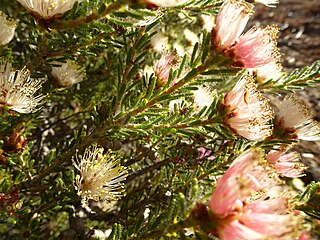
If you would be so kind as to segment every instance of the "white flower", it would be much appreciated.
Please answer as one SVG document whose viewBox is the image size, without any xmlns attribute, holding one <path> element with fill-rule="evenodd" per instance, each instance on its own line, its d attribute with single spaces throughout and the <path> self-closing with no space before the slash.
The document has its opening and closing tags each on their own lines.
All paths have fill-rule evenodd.
<svg viewBox="0 0 320 240">
<path fill-rule="evenodd" d="M 164 49 L 168 48 L 169 44 L 168 43 L 168 37 L 167 37 L 160 31 L 159 30 L 156 34 L 151 37 L 150 43 L 154 51 L 160 53 L 164 51 Z"/>
<path fill-rule="evenodd" d="M 63 14 L 73 8 L 73 5 L 77 2 L 81 2 L 84 0 L 18 0 L 21 4 L 24 7 L 35 16 L 39 16 L 44 19 L 48 20 L 50 19 L 62 17 Z"/>
<path fill-rule="evenodd" d="M 6 15 L 2 12 L 0 10 L 0 46 L 3 45 L 4 45 L 10 42 L 14 36 L 16 26 L 16 22 L 13 20 L 8 20 Z"/>
<path fill-rule="evenodd" d="M 272 134 L 273 129 L 271 124 L 273 117 L 273 112 L 270 107 L 266 98 L 262 94 L 257 91 L 257 87 L 253 80 L 249 75 L 245 75 L 225 97 L 223 104 L 226 110 L 226 115 L 224 121 L 231 129 L 240 135 L 248 139 L 253 140 L 260 140 L 264 139 Z"/>
<path fill-rule="evenodd" d="M 279 127 L 283 128 L 285 129 L 285 133 L 290 134 L 292 138 L 296 138 L 309 141 L 315 141 L 320 140 L 320 124 L 318 121 L 314 120 L 312 115 L 306 103 L 302 100 L 292 95 L 288 95 L 290 96 L 286 96 L 284 100 L 279 103 L 278 107 L 277 118 Z"/>
<path fill-rule="evenodd" d="M 104 148 L 95 146 L 85 150 L 84 154 L 80 159 L 76 156 L 76 162 L 73 163 L 75 167 L 80 173 L 76 176 L 76 182 L 75 187 L 81 197 L 85 200 L 91 199 L 95 201 L 103 200 L 107 202 L 119 199 L 123 195 L 124 189 L 124 184 L 121 182 L 126 179 L 127 174 L 127 170 L 119 164 L 117 159 L 113 156 L 108 153 L 103 155 Z"/>
<path fill-rule="evenodd" d="M 272 7 L 276 7 L 275 5 L 279 3 L 279 1 L 277 0 L 255 0 L 256 3 L 260 3 L 266 5 L 264 6 Z"/>
<path fill-rule="evenodd" d="M 215 93 L 215 92 L 209 89 L 209 87 L 202 86 L 198 86 L 198 89 L 194 91 L 193 90 L 194 97 L 194 101 L 198 110 L 200 111 L 202 108 L 207 107 L 207 108 L 210 107 L 213 101 L 213 97 Z"/>
<path fill-rule="evenodd" d="M 186 3 L 190 1 L 191 0 L 145 0 L 145 3 L 148 4 L 153 4 L 159 7 L 173 7 L 181 5 Z"/>
<path fill-rule="evenodd" d="M 30 78 L 30 74 L 28 70 L 24 68 L 24 69 L 16 71 L 12 69 L 12 65 L 8 62 L 0 59 L 0 106 L 3 105 L 7 106 L 10 109 L 16 111 L 20 113 L 29 113 L 37 111 L 36 107 L 42 102 L 43 96 L 41 95 L 34 96 L 35 92 L 41 88 L 42 81 L 40 80 Z"/>
<path fill-rule="evenodd" d="M 58 66 L 52 67 L 51 75 L 52 73 L 52 75 L 57 81 L 61 86 L 70 87 L 74 84 L 83 81 L 85 75 L 84 68 L 80 67 L 75 61 L 67 60 L 66 63 L 54 62 L 55 65 L 60 65 Z"/>
<path fill-rule="evenodd" d="M 282 71 L 282 68 L 281 64 L 274 61 L 273 61 L 268 64 L 264 65 L 261 67 L 254 69 L 249 69 L 256 77 L 257 81 L 262 84 L 270 80 L 276 81 L 277 83 L 278 81 L 280 82 L 282 77 L 286 75 L 286 73 Z"/>
</svg>

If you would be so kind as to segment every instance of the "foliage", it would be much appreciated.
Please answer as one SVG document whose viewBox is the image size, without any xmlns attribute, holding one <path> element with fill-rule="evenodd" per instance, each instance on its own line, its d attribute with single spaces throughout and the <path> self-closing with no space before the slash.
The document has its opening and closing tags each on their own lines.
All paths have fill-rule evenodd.
<svg viewBox="0 0 320 240">
<path fill-rule="evenodd" d="M 268 151 L 276 146 L 293 144 L 291 140 L 278 138 L 252 141 L 238 135 L 224 121 L 224 97 L 245 73 L 245 69 L 232 67 L 229 60 L 220 54 L 213 55 L 212 35 L 203 27 L 204 16 L 215 16 L 223 2 L 219 0 L 196 0 L 170 8 L 147 8 L 143 1 L 86 0 L 77 4 L 61 18 L 47 21 L 33 16 L 15 1 L 1 0 L 0 10 L 18 21 L 14 39 L 8 44 L 0 47 L 0 56 L 12 62 L 15 69 L 29 68 L 32 78 L 45 79 L 40 92 L 46 96 L 40 110 L 34 113 L 22 114 L 12 111 L 5 106 L 1 108 L 0 121 L 0 210 L 0 239 L 7 239 L 80 239 L 92 239 L 97 228 L 110 233 L 107 239 L 213 239 L 195 227 L 190 219 L 190 213 L 197 200 L 207 201 L 214 189 L 217 177 L 222 175 L 235 158 L 250 147 L 261 147 Z M 71 162 L 75 155 L 82 154 L 91 144 L 97 144 L 114 153 L 129 173 L 125 182 L 125 196 L 115 202 L 83 202 L 74 187 L 77 171 Z M 287 91 L 294 92 L 305 87 L 315 87 L 319 82 L 319 61 L 301 70 L 296 70 L 278 81 L 272 80 L 259 84 L 258 88 L 265 93 L 282 94 Z M 58 62 L 64 62 L 70 58 L 86 69 L 86 79 L 68 88 L 60 87 L 51 74 L 51 69 Z M 153 66 L 167 52 L 172 53 L 178 48 L 179 61 L 176 68 L 171 68 L 167 82 L 160 86 L 154 68 L 149 72 L 145 69 Z M 312 183 L 301 197 L 306 202 L 297 208 L 318 219 L 320 214 L 316 204 L 319 199 L 319 183 Z M 194 99 L 194 91 L 204 85 L 213 93 L 210 105 L 199 109 Z M 157 52 L 153 46 L 160 31 L 168 42 L 165 52 Z M 10 140 L 12 148 L 8 148 L 8 136 Z M 195 33 L 191 37 L 185 30 Z M 11 134 L 18 134 L 14 141 Z M 205 157 L 199 149 L 205 149 Z"/>
</svg>

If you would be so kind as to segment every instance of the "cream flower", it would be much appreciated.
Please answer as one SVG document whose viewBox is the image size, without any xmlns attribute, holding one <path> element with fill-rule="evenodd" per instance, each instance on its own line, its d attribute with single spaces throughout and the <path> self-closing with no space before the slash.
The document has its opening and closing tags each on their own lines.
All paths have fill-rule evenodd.
<svg viewBox="0 0 320 240">
<path fill-rule="evenodd" d="M 235 86 L 230 93 L 226 94 L 223 104 L 226 110 L 226 115 L 224 121 L 231 129 L 240 135 L 248 139 L 255 141 L 264 139 L 272 134 L 272 128 L 271 122 L 273 118 L 273 112 L 270 107 L 266 98 L 262 94 L 257 91 L 257 87 L 253 80 L 249 75 L 245 75 Z"/>
<path fill-rule="evenodd" d="M 103 200 L 107 202 L 119 199 L 123 195 L 124 189 L 124 184 L 122 183 L 126 178 L 127 174 L 127 170 L 119 164 L 118 160 L 113 156 L 108 153 L 103 155 L 104 148 L 95 146 L 85 150 L 84 154 L 80 159 L 76 156 L 76 161 L 73 163 L 75 167 L 79 172 L 79 173 L 76 177 L 75 187 L 81 197 L 85 200 L 91 199 L 95 201 Z"/>
<path fill-rule="evenodd" d="M 36 107 L 42 102 L 43 96 L 41 95 L 34 96 L 37 90 L 41 88 L 42 81 L 40 80 L 30 78 L 30 74 L 28 70 L 24 68 L 24 69 L 16 71 L 12 69 L 12 65 L 8 62 L 0 59 L 0 106 L 3 105 L 7 106 L 10 109 L 16 111 L 20 113 L 29 113 L 34 112 L 38 109 Z"/>
<path fill-rule="evenodd" d="M 312 115 L 307 105 L 303 100 L 299 99 L 293 95 L 285 96 L 285 99 L 278 104 L 278 111 L 276 112 L 277 120 L 277 128 L 280 128 L 284 130 L 284 134 L 290 135 L 290 138 L 295 139 L 297 138 L 303 140 L 312 141 L 316 141 L 320 140 L 320 124 L 318 121 L 314 120 Z"/>
<path fill-rule="evenodd" d="M 10 42 L 14 36 L 16 26 L 16 22 L 13 20 L 8 20 L 6 15 L 2 12 L 0 10 L 0 46 L 3 45 L 4 45 Z"/>
<path fill-rule="evenodd" d="M 61 86 L 70 87 L 74 84 L 83 81 L 85 76 L 84 68 L 79 66 L 75 61 L 68 60 L 64 63 L 56 62 L 53 63 L 56 65 L 60 65 L 52 67 L 51 75 L 52 73 L 52 75 L 57 81 Z"/>
<path fill-rule="evenodd" d="M 18 0 L 31 14 L 37 17 L 41 16 L 40 17 L 47 20 L 62 17 L 64 13 L 68 11 L 73 8 L 73 5 L 77 2 L 81 2 L 84 0 Z"/>
</svg>

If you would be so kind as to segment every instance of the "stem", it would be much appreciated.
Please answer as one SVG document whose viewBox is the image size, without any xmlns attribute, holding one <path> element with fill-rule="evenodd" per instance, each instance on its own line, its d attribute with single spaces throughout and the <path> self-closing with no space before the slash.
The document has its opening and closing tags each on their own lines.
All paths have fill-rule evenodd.
<svg viewBox="0 0 320 240">
<path fill-rule="evenodd" d="M 134 65 L 134 59 L 136 55 L 137 51 L 136 50 L 137 45 L 143 35 L 145 28 L 143 27 L 141 27 L 139 31 L 138 35 L 132 47 L 133 51 L 129 59 L 127 59 L 127 64 L 125 70 L 123 74 L 122 81 L 122 82 L 118 84 L 121 86 L 121 84 L 127 84 L 128 80 L 128 75 Z M 123 100 L 124 94 L 123 95 L 118 97 L 114 107 L 114 112 L 118 113 L 121 109 L 121 105 Z"/>
<path fill-rule="evenodd" d="M 168 89 L 150 101 L 144 106 L 131 111 L 125 116 L 116 121 L 115 124 L 122 124 L 132 117 L 135 116 L 140 113 L 157 103 L 159 99 L 166 95 L 169 95 L 176 90 L 188 83 L 196 77 L 199 73 L 203 72 L 208 68 L 213 56 L 211 56 L 208 60 L 196 68 L 190 71 L 185 77 Z"/>
<path fill-rule="evenodd" d="M 165 159 L 165 160 L 158 162 L 145 168 L 131 174 L 127 177 L 126 182 L 127 183 L 144 174 L 155 170 L 160 168 L 170 162 L 171 162 L 171 159 Z"/>
<path fill-rule="evenodd" d="M 163 129 L 166 128 L 183 129 L 191 127 L 200 126 L 204 126 L 209 125 L 215 123 L 219 123 L 216 118 L 210 118 L 212 119 L 203 120 L 198 122 L 198 123 L 190 125 L 190 123 L 179 124 L 171 125 L 159 125 L 151 126 L 149 127 L 153 130 Z M 137 125 L 135 124 L 128 124 L 127 123 L 126 128 L 134 129 L 137 128 Z"/>
</svg>

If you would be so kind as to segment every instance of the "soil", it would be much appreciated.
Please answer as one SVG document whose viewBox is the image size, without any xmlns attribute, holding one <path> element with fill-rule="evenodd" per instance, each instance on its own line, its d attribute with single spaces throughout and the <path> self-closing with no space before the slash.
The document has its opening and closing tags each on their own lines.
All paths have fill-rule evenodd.
<svg viewBox="0 0 320 240">
<path fill-rule="evenodd" d="M 282 54 L 282 64 L 285 71 L 289 72 L 296 68 L 302 68 L 320 59 L 320 4 L 319 0 L 310 0 L 306 1 L 300 0 L 279 0 L 280 2 L 276 8 L 269 8 L 259 4 L 256 9 L 254 19 L 256 24 L 267 25 L 276 24 L 280 29 L 278 45 Z M 308 166 L 307 175 L 303 181 L 308 182 L 314 180 L 320 181 L 320 141 L 314 142 L 301 141 L 299 145 L 294 148 L 301 153 L 303 162 Z M 314 114 L 316 120 L 320 121 L 320 89 L 319 85 L 315 88 L 306 88 L 298 93 L 301 97 L 307 101 Z"/>
</svg>

